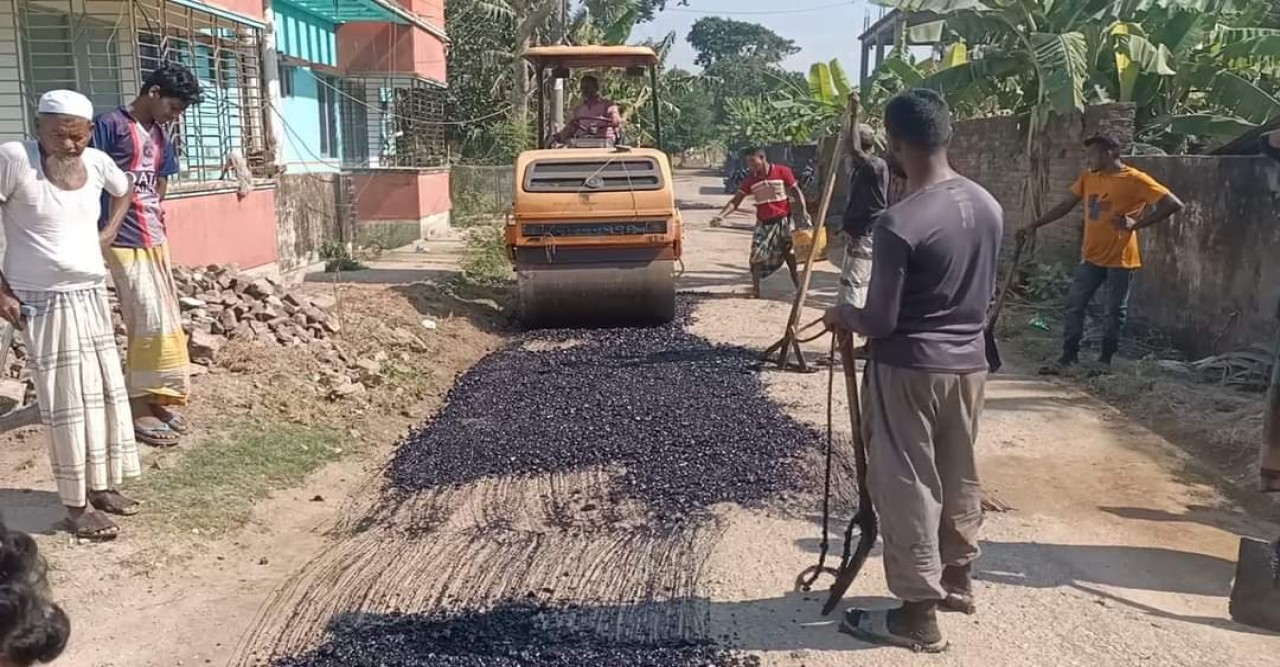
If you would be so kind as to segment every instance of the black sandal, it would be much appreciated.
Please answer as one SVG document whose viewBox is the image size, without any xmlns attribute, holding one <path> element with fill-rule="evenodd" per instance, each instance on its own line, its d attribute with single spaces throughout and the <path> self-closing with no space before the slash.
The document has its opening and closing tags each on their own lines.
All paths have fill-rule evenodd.
<svg viewBox="0 0 1280 667">
<path fill-rule="evenodd" d="M 89 501 L 95 509 L 110 514 L 121 516 L 136 516 L 141 510 L 141 503 L 127 497 L 115 490 L 110 490 L 101 492 L 92 492 L 89 497 Z"/>
<path fill-rule="evenodd" d="M 972 593 L 960 591 L 948 591 L 946 596 L 939 604 L 938 608 L 942 611 L 972 615 L 976 613 L 976 607 Z"/>
<path fill-rule="evenodd" d="M 847 611 L 840 627 L 840 631 L 868 643 L 884 646 L 892 646 L 906 648 L 918 653 L 943 653 L 950 645 L 945 639 L 929 642 L 913 637 L 896 634 L 888 628 L 888 610 L 868 610 L 855 608 Z"/>
<path fill-rule="evenodd" d="M 79 517 L 66 519 L 66 524 L 68 529 L 76 538 L 96 542 L 106 542 L 114 540 L 119 536 L 119 527 L 101 512 L 84 512 Z"/>
</svg>

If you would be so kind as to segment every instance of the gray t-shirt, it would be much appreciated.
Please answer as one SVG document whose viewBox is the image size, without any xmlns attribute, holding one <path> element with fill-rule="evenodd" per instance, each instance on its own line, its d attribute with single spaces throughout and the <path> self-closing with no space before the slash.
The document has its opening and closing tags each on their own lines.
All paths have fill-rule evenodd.
<svg viewBox="0 0 1280 667">
<path fill-rule="evenodd" d="M 886 161 L 874 156 L 868 156 L 864 164 L 854 167 L 851 178 L 848 202 L 843 215 L 843 230 L 851 236 L 857 238 L 870 234 L 875 220 L 887 207 L 887 190 L 889 178 L 889 168 Z"/>
<path fill-rule="evenodd" d="M 997 266 L 1003 230 L 1003 210 L 994 197 L 981 186 L 960 176 L 917 191 L 882 213 L 874 230 L 872 274 L 865 308 L 858 313 L 859 331 L 870 338 L 871 359 L 883 364 L 934 372 L 965 373 L 988 370 L 983 334 L 997 276 Z"/>
</svg>

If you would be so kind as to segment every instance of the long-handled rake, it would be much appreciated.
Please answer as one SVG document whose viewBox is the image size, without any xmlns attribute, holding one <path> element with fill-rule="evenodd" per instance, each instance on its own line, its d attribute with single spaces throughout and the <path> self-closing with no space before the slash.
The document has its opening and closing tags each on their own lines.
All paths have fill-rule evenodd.
<svg viewBox="0 0 1280 667">
<path fill-rule="evenodd" d="M 821 612 L 828 616 L 837 607 L 865 563 L 878 537 L 878 520 L 870 498 L 867 482 L 867 452 L 862 426 L 861 404 L 857 382 L 856 361 L 853 351 L 851 334 L 833 334 L 828 381 L 827 434 L 823 507 L 823 533 L 818 564 L 802 572 L 797 583 L 802 590 L 809 590 L 823 572 L 832 573 L 835 578 Z M 840 565 L 833 569 L 825 566 L 829 547 L 829 527 L 833 451 L 834 357 L 838 348 L 844 373 L 854 449 L 858 498 L 858 508 L 845 530 L 843 549 Z M 859 534 L 855 548 L 853 539 L 855 528 Z"/>
<path fill-rule="evenodd" d="M 990 313 L 984 335 L 989 372 L 994 373 L 1000 370 L 1003 364 L 995 335 L 995 330 L 1003 307 L 1015 279 L 1025 245 L 1025 238 L 1017 238 L 1013 255 L 1002 284 L 999 289 L 996 301 Z"/>
</svg>

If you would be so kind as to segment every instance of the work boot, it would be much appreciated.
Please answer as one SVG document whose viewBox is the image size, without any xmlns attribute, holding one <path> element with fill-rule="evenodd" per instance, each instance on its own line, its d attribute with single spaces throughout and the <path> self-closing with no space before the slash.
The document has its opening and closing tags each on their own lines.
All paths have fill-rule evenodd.
<svg viewBox="0 0 1280 667">
<path fill-rule="evenodd" d="M 1078 353 L 1074 352 L 1064 352 L 1053 364 L 1041 367 L 1039 371 L 1040 375 L 1061 375 L 1066 369 L 1079 364 Z"/>
<path fill-rule="evenodd" d="M 937 623 L 936 612 L 939 600 L 905 602 L 899 608 L 888 610 L 849 609 L 845 614 L 840 630 L 866 642 L 884 645 L 904 647 L 917 652 L 938 653 L 946 650 L 948 645 Z"/>
<path fill-rule="evenodd" d="M 1118 341 L 1103 341 L 1101 348 L 1100 355 L 1098 360 L 1100 364 L 1110 366 L 1113 357 L 1118 350 Z"/>
<path fill-rule="evenodd" d="M 947 593 L 947 597 L 938 605 L 942 611 L 972 614 L 976 611 L 973 597 L 971 573 L 971 564 L 962 566 L 948 566 L 944 567 L 941 578 L 942 587 Z"/>
</svg>

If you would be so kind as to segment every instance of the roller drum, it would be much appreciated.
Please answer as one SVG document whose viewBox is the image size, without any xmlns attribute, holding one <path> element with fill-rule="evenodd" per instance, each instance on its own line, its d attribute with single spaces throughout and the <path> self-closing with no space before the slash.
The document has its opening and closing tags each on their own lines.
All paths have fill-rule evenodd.
<svg viewBox="0 0 1280 667">
<path fill-rule="evenodd" d="M 657 260 L 643 263 L 597 263 L 577 265 L 525 264 L 517 267 L 518 306 L 521 322 L 529 328 L 623 326 L 660 324 L 671 321 L 675 314 L 674 262 L 670 260 Z"/>
</svg>

